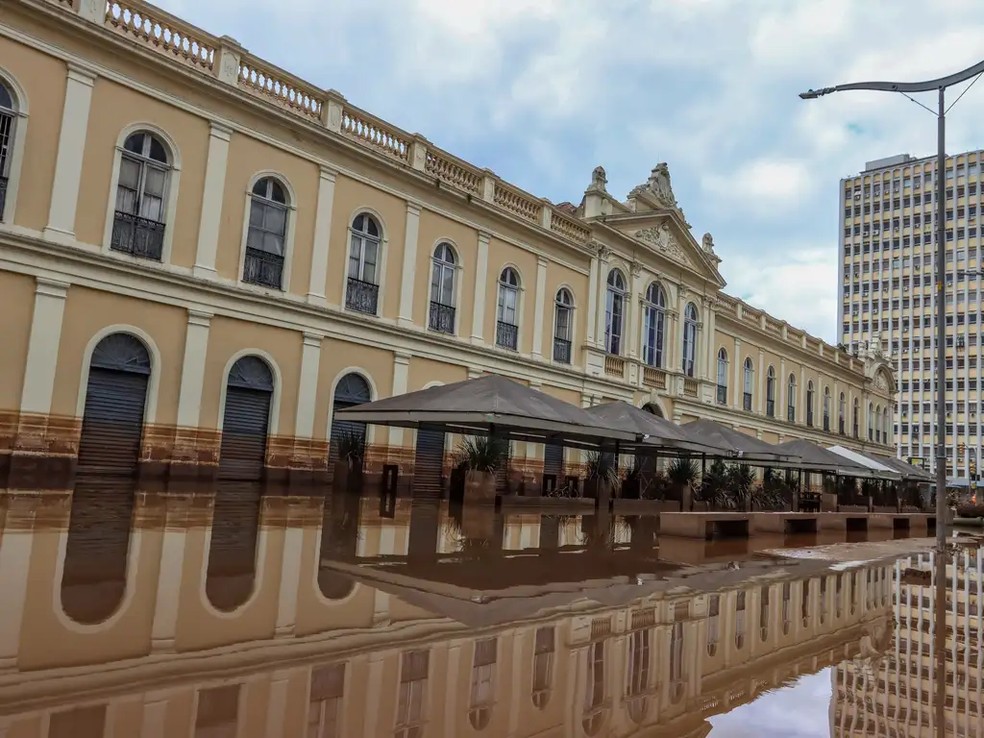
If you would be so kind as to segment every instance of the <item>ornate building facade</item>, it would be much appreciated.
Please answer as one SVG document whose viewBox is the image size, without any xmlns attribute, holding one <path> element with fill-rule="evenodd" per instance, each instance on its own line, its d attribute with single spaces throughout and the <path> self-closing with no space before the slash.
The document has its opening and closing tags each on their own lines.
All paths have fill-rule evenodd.
<svg viewBox="0 0 984 738">
<path fill-rule="evenodd" d="M 712 237 L 696 240 L 673 192 L 665 163 L 623 201 L 607 192 L 604 170 L 596 169 L 579 204 L 554 205 L 436 147 L 257 57 L 228 37 L 219 38 L 140 2 L 17 0 L 7 3 L 0 25 L 0 297 L 4 302 L 5 348 L 0 366 L 0 449 L 13 486 L 28 486 L 41 458 L 112 472 L 134 468 L 217 469 L 221 458 L 239 476 L 259 471 L 326 468 L 335 408 L 491 372 L 513 377 L 580 406 L 620 398 L 679 421 L 709 416 L 774 443 L 796 437 L 890 452 L 893 373 L 879 357 L 856 358 L 725 293 Z M 412 464 L 413 433 L 401 429 L 369 429 L 370 459 Z M 543 451 L 531 446 L 516 455 L 535 466 Z"/>
</svg>

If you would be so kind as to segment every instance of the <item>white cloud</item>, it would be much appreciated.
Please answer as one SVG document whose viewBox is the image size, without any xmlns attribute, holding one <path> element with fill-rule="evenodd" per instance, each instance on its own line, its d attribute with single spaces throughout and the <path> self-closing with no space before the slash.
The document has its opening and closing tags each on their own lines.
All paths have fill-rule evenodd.
<svg viewBox="0 0 984 738">
<path fill-rule="evenodd" d="M 702 181 L 702 187 L 715 201 L 712 205 L 722 204 L 755 211 L 760 214 L 767 214 L 796 203 L 809 195 L 818 184 L 804 161 L 761 159 L 742 164 L 738 170 L 722 174 L 709 174 Z"/>
</svg>

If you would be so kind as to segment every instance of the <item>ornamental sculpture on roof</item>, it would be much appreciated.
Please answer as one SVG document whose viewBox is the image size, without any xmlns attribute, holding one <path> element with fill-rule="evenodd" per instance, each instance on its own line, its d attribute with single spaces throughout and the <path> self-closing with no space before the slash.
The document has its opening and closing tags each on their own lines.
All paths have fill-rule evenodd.
<svg viewBox="0 0 984 738">
<path fill-rule="evenodd" d="M 655 197 L 658 202 L 666 207 L 677 208 L 678 204 L 672 190 L 671 180 L 667 162 L 660 162 L 653 169 L 648 180 L 648 188 Z"/>
</svg>

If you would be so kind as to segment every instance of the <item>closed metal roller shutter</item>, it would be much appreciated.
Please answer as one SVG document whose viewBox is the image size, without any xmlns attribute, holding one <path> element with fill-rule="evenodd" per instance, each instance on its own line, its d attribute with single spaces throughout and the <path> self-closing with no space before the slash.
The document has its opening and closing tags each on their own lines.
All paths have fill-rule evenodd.
<svg viewBox="0 0 984 738">
<path fill-rule="evenodd" d="M 564 462 L 564 448 L 561 444 L 552 443 L 545 445 L 544 460 L 544 473 L 547 475 L 555 475 L 559 485 L 562 481 Z"/>
<path fill-rule="evenodd" d="M 426 499 L 436 499 L 440 497 L 442 492 L 442 475 L 445 444 L 445 433 L 442 429 L 428 428 L 420 428 L 417 433 L 414 465 L 413 494 L 415 498 Z"/>
<path fill-rule="evenodd" d="M 219 477 L 223 479 L 261 480 L 264 466 L 271 398 L 272 394 L 268 391 L 231 386 L 227 387 L 220 454 Z"/>
<path fill-rule="evenodd" d="M 146 374 L 108 369 L 94 366 L 90 368 L 78 455 L 79 472 L 92 474 L 134 476 L 139 460 L 148 378 Z"/>
<path fill-rule="evenodd" d="M 210 602 L 219 610 L 230 611 L 245 603 L 252 594 L 255 583 L 256 557 L 260 519 L 261 493 L 260 483 L 253 481 L 235 481 L 223 480 L 216 485 L 216 489 L 206 574 L 206 593 Z"/>
</svg>

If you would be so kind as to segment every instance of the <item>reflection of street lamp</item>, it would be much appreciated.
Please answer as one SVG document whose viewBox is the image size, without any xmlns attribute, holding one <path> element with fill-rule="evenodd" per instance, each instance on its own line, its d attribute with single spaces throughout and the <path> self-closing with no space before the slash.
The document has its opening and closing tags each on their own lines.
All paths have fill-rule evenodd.
<svg viewBox="0 0 984 738">
<path fill-rule="evenodd" d="M 933 80 L 911 83 L 876 81 L 845 84 L 800 93 L 801 98 L 810 99 L 834 92 L 858 90 L 897 92 L 904 94 L 938 90 L 937 128 L 938 132 L 936 173 L 936 273 L 937 365 L 935 375 L 935 394 L 937 406 L 936 451 L 936 530 L 937 550 L 943 555 L 946 543 L 946 532 L 945 523 L 947 511 L 946 498 L 945 373 L 945 301 L 944 297 L 945 245 L 945 115 L 948 110 L 945 106 L 945 91 L 948 87 L 984 73 L 984 60 L 958 73 Z"/>
</svg>

